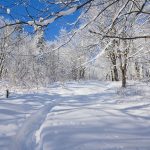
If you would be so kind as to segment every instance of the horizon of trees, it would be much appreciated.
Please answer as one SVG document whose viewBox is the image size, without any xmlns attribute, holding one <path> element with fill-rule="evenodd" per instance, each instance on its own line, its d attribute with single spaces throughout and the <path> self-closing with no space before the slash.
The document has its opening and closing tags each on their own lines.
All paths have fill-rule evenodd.
<svg viewBox="0 0 150 150">
<path fill-rule="evenodd" d="M 48 0 L 42 0 L 38 2 L 43 4 L 41 8 L 32 13 L 33 6 L 30 6 L 30 2 L 26 0 L 20 1 L 17 3 L 15 2 L 10 5 L 16 8 L 19 4 L 26 8 L 26 16 L 25 20 L 18 20 L 8 6 L 4 5 L 0 5 L 0 12 L 12 17 L 9 21 L 6 17 L 0 17 L 0 39 L 1 37 L 0 46 L 0 76 L 1 80 L 7 80 L 13 84 L 17 85 L 28 86 L 26 87 L 46 85 L 55 82 L 60 81 L 62 82 L 70 80 L 91 79 L 105 80 L 118 81 L 122 81 L 122 87 L 126 87 L 126 80 L 140 80 L 149 81 L 150 79 L 150 29 L 150 0 L 144 0 L 97 0 L 57 0 L 52 1 Z M 48 26 L 50 24 L 60 18 L 73 13 L 81 9 L 82 13 L 74 24 L 75 27 L 79 23 L 79 28 L 75 28 L 70 32 L 65 31 L 67 30 L 62 29 L 57 39 L 53 41 L 46 41 L 44 37 L 44 31 Z M 32 26 L 34 30 L 34 34 L 32 35 L 24 31 L 24 26 Z M 56 11 L 52 10 L 55 8 Z"/>
</svg>

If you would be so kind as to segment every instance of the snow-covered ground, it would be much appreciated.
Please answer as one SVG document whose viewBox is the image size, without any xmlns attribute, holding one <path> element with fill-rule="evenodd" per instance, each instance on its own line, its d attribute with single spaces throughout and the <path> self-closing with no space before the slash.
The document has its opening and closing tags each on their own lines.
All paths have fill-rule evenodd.
<svg viewBox="0 0 150 150">
<path fill-rule="evenodd" d="M 116 83 L 92 81 L 87 81 L 85 82 L 75 83 L 71 82 L 64 85 L 63 87 L 58 84 L 53 85 L 48 88 L 33 89 L 28 90 L 14 89 L 12 87 L 10 98 L 6 99 L 3 94 L 3 88 L 1 88 L 0 105 L 0 150 L 75 150 L 150 150 L 150 87 L 143 83 L 131 83 L 127 89 L 119 89 L 120 83 Z"/>
</svg>

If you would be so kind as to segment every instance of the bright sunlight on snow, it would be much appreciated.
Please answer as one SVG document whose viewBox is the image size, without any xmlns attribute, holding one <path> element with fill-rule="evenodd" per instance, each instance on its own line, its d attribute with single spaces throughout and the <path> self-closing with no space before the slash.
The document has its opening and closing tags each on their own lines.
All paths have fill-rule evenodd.
<svg viewBox="0 0 150 150">
<path fill-rule="evenodd" d="M 0 150 L 150 150 L 150 0 L 0 0 Z"/>
<path fill-rule="evenodd" d="M 54 84 L 47 88 L 34 89 L 30 90 L 24 90 L 12 88 L 11 91 L 10 98 L 6 99 L 1 93 L 0 104 L 0 149 L 3 150 L 74 150 L 149 150 L 150 146 L 150 90 L 149 86 L 143 83 L 137 83 L 131 82 L 129 86 L 125 89 L 120 89 L 119 83 L 103 82 L 88 81 L 84 82 L 68 82 L 62 86 L 58 83 Z"/>
</svg>

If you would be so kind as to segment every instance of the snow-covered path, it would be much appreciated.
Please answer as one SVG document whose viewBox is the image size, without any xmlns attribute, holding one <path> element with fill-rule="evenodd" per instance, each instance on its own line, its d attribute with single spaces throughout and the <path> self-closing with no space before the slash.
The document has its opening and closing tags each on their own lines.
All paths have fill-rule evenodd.
<svg viewBox="0 0 150 150">
<path fill-rule="evenodd" d="M 72 83 L 68 83 L 63 88 L 58 85 L 51 86 L 50 88 L 43 88 L 38 91 L 33 91 L 29 93 L 25 92 L 20 93 L 18 92 L 14 93 L 9 99 L 0 98 L 0 150 L 6 150 L 10 149 L 15 150 L 150 150 L 150 88 L 143 84 L 136 84 L 136 86 L 130 86 L 125 90 L 120 90 L 117 84 L 115 84 L 104 82 L 96 82 L 88 81 L 90 82 Z"/>
<path fill-rule="evenodd" d="M 54 106 L 53 104 L 49 105 L 51 104 L 46 104 L 46 106 L 44 106 L 33 114 L 31 114 L 31 116 L 25 120 L 23 125 L 21 126 L 19 130 L 14 137 L 13 136 L 12 142 L 10 149 L 19 150 L 33 150 L 35 146 L 35 141 L 34 136 L 36 129 L 38 129 L 44 120 L 48 112 L 52 111 L 51 110 Z"/>
</svg>

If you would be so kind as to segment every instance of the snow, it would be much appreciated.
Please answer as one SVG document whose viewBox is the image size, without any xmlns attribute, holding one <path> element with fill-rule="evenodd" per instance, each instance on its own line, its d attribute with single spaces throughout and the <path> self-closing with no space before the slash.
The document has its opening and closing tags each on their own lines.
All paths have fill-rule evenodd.
<svg viewBox="0 0 150 150">
<path fill-rule="evenodd" d="M 6 11 L 7 11 L 7 14 L 10 14 L 10 9 L 8 7 Z"/>
<path fill-rule="evenodd" d="M 34 25 L 34 21 L 28 21 L 29 26 L 30 25 Z"/>
<path fill-rule="evenodd" d="M 57 18 L 57 16 L 54 17 L 46 20 L 45 20 L 39 24 L 42 25 L 42 26 L 47 25 L 53 23 Z M 40 23 L 36 23 L 38 24 Z"/>
<path fill-rule="evenodd" d="M 44 20 L 43 18 L 40 18 L 39 21 L 34 20 L 36 21 L 28 21 L 28 24 L 32 26 L 36 25 L 37 26 L 45 26 L 52 23 L 58 18 L 62 16 L 66 16 L 72 14 L 70 13 L 74 13 L 77 9 L 77 6 L 76 8 L 75 6 L 67 10 L 61 11 L 60 12 L 56 14 L 57 15 L 52 17 L 52 18 Z"/>
<path fill-rule="evenodd" d="M 15 87 L 11 87 L 11 93 L 10 98 L 6 99 L 4 96 L 4 87 L 1 85 L 0 104 L 0 149 L 3 150 L 77 150 L 149 150 L 150 144 L 150 89 L 148 85 L 144 83 L 129 81 L 130 85 L 125 89 L 120 88 L 120 83 L 112 82 L 84 81 L 78 83 L 74 82 L 65 83 L 62 87 L 59 83 L 57 83 L 46 88 L 33 89 L 27 90 Z"/>
<path fill-rule="evenodd" d="M 69 15 L 73 13 L 77 10 L 77 7 L 73 7 L 69 9 L 64 11 L 60 11 L 58 14 L 58 16 L 64 16 Z"/>
</svg>

